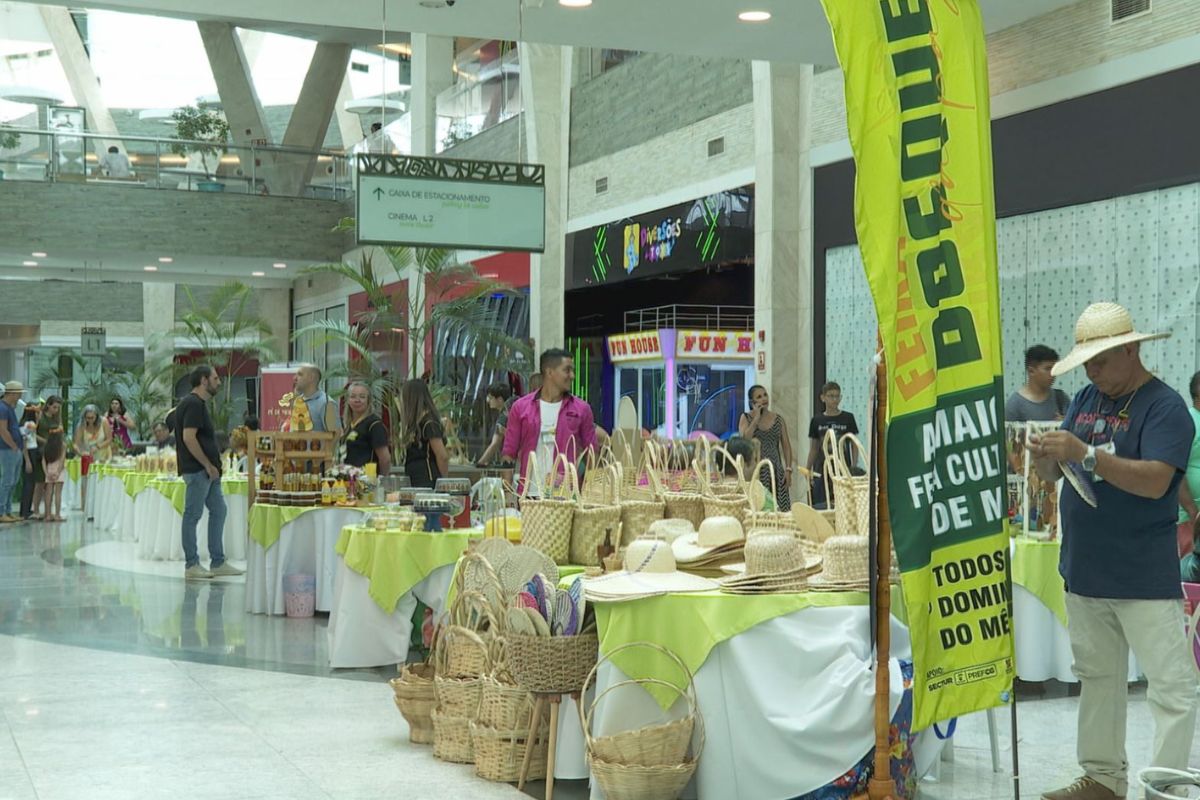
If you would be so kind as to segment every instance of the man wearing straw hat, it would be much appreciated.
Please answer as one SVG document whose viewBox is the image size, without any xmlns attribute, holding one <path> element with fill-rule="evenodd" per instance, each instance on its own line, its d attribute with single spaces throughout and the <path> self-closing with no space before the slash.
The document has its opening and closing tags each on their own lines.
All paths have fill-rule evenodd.
<svg viewBox="0 0 1200 800">
<path fill-rule="evenodd" d="M 1194 427 L 1181 396 L 1144 368 L 1139 343 L 1169 335 L 1137 332 L 1126 308 L 1108 302 L 1089 305 L 1075 325 L 1075 348 L 1052 369 L 1057 377 L 1083 364 L 1090 382 L 1070 403 L 1061 429 L 1029 440 L 1042 479 L 1068 478 L 1060 504 L 1064 530 L 1059 570 L 1064 578 L 1074 672 L 1081 682 L 1076 755 L 1085 774 L 1068 787 L 1041 795 L 1044 800 L 1109 800 L 1126 797 L 1128 764 L 1125 752 L 1128 652 L 1131 647 L 1148 680 L 1148 701 L 1156 725 L 1151 765 L 1182 770 L 1188 766 L 1196 718 L 1195 683 L 1184 623 L 1175 534 L 1176 492 L 1187 463 Z"/>
<path fill-rule="evenodd" d="M 12 523 L 20 521 L 19 517 L 11 514 L 11 499 L 21 473 L 23 457 L 23 438 L 20 433 L 17 405 L 25 391 L 21 382 L 13 380 L 5 383 L 3 394 L 0 398 L 0 523 Z"/>
</svg>

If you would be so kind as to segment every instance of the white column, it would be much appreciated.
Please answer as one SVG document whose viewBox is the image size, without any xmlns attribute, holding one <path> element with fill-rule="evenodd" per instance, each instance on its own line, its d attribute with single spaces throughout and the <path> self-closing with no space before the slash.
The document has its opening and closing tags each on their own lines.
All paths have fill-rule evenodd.
<svg viewBox="0 0 1200 800">
<path fill-rule="evenodd" d="M 231 23 L 215 21 L 198 21 L 197 26 L 205 49 L 233 142 L 246 146 L 255 140 L 273 141 L 262 106 L 253 83 L 250 62 L 236 28 Z"/>
<path fill-rule="evenodd" d="M 527 161 L 545 165 L 545 252 L 531 255 L 530 333 L 537 352 L 553 347 L 563 347 L 565 343 L 564 299 L 566 266 L 565 231 L 568 215 L 568 195 L 570 100 L 574 57 L 571 48 L 553 45 L 519 43 L 520 71 L 524 129 L 527 143 Z"/>
<path fill-rule="evenodd" d="M 351 45 L 321 42 L 317 44 L 296 104 L 293 109 L 283 140 L 284 145 L 313 153 L 322 148 L 337 102 L 338 94 L 346 75 L 352 50 Z M 287 164 L 287 168 L 277 170 L 278 193 L 291 196 L 300 194 L 312 178 L 318 163 L 316 155 L 295 155 L 285 154 L 277 160 Z"/>
<path fill-rule="evenodd" d="M 88 130 L 104 134 L 117 134 L 118 130 L 105 100 L 96 74 L 78 31 L 67 7 L 51 6 L 39 6 L 38 9 L 76 101 L 86 110 Z M 121 140 L 103 140 L 96 145 L 98 153 L 114 145 L 123 153 L 127 150 Z"/>
<path fill-rule="evenodd" d="M 412 37 L 412 84 L 410 92 L 411 146 L 412 155 L 431 156 L 436 153 L 437 113 L 436 102 L 438 94 L 450 86 L 453 81 L 454 50 L 452 38 L 413 32 Z"/>
<path fill-rule="evenodd" d="M 759 382 L 767 386 L 772 396 L 772 406 L 787 422 L 796 461 L 803 465 L 807 456 L 806 432 L 813 401 L 812 368 L 812 189 L 810 151 L 812 66 L 755 61 L 752 65 L 755 135 L 755 326 L 765 338 L 756 345 L 765 357 L 766 369 L 758 373 Z"/>
<path fill-rule="evenodd" d="M 175 327 L 175 302 L 176 284 L 167 282 L 144 282 L 143 287 L 143 349 L 145 362 L 152 363 L 168 360 L 174 354 L 174 339 L 172 332 Z"/>
</svg>

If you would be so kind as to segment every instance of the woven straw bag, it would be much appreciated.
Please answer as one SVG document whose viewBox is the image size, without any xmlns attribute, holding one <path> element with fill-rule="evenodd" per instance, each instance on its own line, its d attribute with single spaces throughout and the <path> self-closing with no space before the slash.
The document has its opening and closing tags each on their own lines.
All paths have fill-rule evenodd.
<svg viewBox="0 0 1200 800">
<path fill-rule="evenodd" d="M 576 505 L 568 499 L 544 498 L 529 497 L 528 492 L 531 484 L 530 475 L 536 472 L 537 464 L 536 454 L 531 452 L 526 478 L 523 483 L 520 504 L 522 519 L 522 543 L 540 551 L 559 564 L 568 563 L 572 524 Z M 560 455 L 554 462 L 555 468 L 561 463 L 564 468 L 564 477 L 573 476 L 574 471 L 564 455 Z M 544 483 L 549 486 L 555 470 L 551 469 Z"/>
<path fill-rule="evenodd" d="M 474 762 L 474 754 L 470 731 L 471 720 L 469 718 L 449 716 L 436 709 L 431 714 L 434 734 L 433 743 L 433 753 L 436 758 L 449 762 L 469 764 Z"/>
<path fill-rule="evenodd" d="M 597 553 L 597 547 L 603 544 L 607 535 L 611 534 L 614 547 L 620 539 L 620 529 L 622 510 L 619 503 L 620 467 L 614 464 L 604 469 L 609 478 L 602 483 L 612 492 L 599 503 L 580 502 L 574 512 L 569 543 L 569 564 L 585 566 L 600 566 L 600 559 Z"/>
<path fill-rule="evenodd" d="M 662 497 L 662 491 L 655 471 L 651 469 L 647 473 L 651 491 L 649 498 L 642 496 L 635 498 L 628 498 L 623 493 L 620 499 L 621 542 L 614 542 L 614 546 L 627 545 L 635 539 L 645 535 L 652 522 L 664 518 L 666 511 L 666 504 Z"/>
<path fill-rule="evenodd" d="M 525 758 L 528 738 L 529 716 L 527 714 L 521 729 L 504 730 L 473 722 L 469 724 L 476 775 L 486 780 L 511 783 L 520 780 L 521 768 Z M 549 744 L 548 723 L 539 727 L 534 743 L 526 779 L 540 780 L 546 777 Z"/>
<path fill-rule="evenodd" d="M 434 678 L 434 685 L 439 711 L 446 716 L 463 717 L 473 719 L 477 716 L 484 679 L 481 672 L 473 675 L 452 675 L 448 673 L 449 653 L 471 648 L 479 653 L 484 672 L 490 670 L 490 660 L 489 647 L 477 633 L 464 627 L 452 625 L 441 631 L 435 652 L 435 667 L 437 672 Z M 457 639 L 466 642 L 464 649 L 452 647 Z"/>
<path fill-rule="evenodd" d="M 744 525 L 748 535 L 754 530 L 778 532 L 787 532 L 800 537 L 800 531 L 795 519 L 791 512 L 757 510 L 752 500 L 751 505 L 752 510 L 745 516 Z M 773 462 L 767 459 L 761 459 L 751 471 L 751 480 L 755 482 L 750 484 L 750 496 L 754 498 L 754 492 L 759 491 L 769 492 L 773 501 L 772 508 L 778 509 L 778 501 L 775 486 L 775 470 Z M 770 488 L 763 486 L 758 480 L 761 469 L 769 472 Z"/>
<path fill-rule="evenodd" d="M 614 482 L 614 473 L 609 468 L 614 465 L 618 470 L 622 469 L 619 462 L 615 459 L 609 446 L 605 446 L 598 455 L 591 449 L 587 450 L 584 461 L 585 465 L 584 475 L 579 494 L 583 502 L 601 504 L 608 502 L 619 490 L 619 476 Z M 617 477 L 622 473 L 616 472 Z"/>
<path fill-rule="evenodd" d="M 719 494 L 715 493 L 714 485 L 707 482 L 708 471 L 701 471 L 697 465 L 697 472 L 706 479 L 706 483 L 703 500 L 704 517 L 728 516 L 733 517 L 743 522 L 750 510 L 750 503 L 748 489 L 740 477 L 743 475 L 739 458 L 738 463 L 737 487 L 739 491 L 735 494 Z"/>
<path fill-rule="evenodd" d="M 834 497 L 835 529 L 837 535 L 864 536 L 869 533 L 871 497 L 870 490 L 870 480 L 868 476 L 855 476 L 851 474 L 850 466 L 845 459 L 845 453 L 847 442 L 859 451 L 865 462 L 867 458 L 866 450 L 856 436 L 848 433 L 843 435 L 835 448 L 831 461 L 835 469 L 831 479 Z M 829 470 L 829 461 L 825 469 Z"/>
<path fill-rule="evenodd" d="M 570 636 L 553 636 L 549 637 L 512 634 L 506 638 L 509 667 L 518 684 L 532 692 L 544 694 L 566 694 L 580 691 L 589 672 L 596 662 L 598 649 L 598 638 L 595 632 Z"/>
<path fill-rule="evenodd" d="M 431 744 L 433 740 L 433 727 L 431 714 L 437 703 L 434 682 L 434 665 L 429 663 L 405 665 L 399 677 L 389 682 L 393 689 L 395 705 L 408 723 L 410 741 L 419 744 Z"/>
</svg>

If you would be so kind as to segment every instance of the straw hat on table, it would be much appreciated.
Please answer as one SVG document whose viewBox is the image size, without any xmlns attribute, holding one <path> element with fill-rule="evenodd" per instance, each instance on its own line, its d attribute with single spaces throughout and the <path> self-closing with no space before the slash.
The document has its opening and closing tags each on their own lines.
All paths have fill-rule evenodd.
<svg viewBox="0 0 1200 800">
<path fill-rule="evenodd" d="M 739 594 L 806 591 L 808 587 L 807 577 L 820 569 L 821 557 L 807 551 L 803 540 L 786 533 L 765 533 L 750 537 L 745 544 L 745 563 L 722 568 L 734 576 L 722 581 L 722 591 Z"/>
<path fill-rule="evenodd" d="M 745 534 L 741 523 L 736 517 L 722 516 L 704 518 L 698 532 L 681 535 L 671 544 L 676 561 L 687 563 L 710 560 L 710 558 L 726 551 L 740 549 L 745 540 Z"/>
<path fill-rule="evenodd" d="M 1144 341 L 1167 338 L 1171 333 L 1148 333 L 1135 331 L 1130 313 L 1123 307 L 1113 302 L 1099 302 L 1088 306 L 1078 318 L 1075 328 L 1075 344 L 1072 350 L 1052 367 L 1052 376 L 1060 376 L 1081 365 L 1103 352 L 1128 344 Z"/>
<path fill-rule="evenodd" d="M 661 540 L 642 538 L 634 541 L 626 548 L 624 570 L 595 578 L 585 579 L 583 585 L 587 599 L 598 602 L 628 600 L 679 592 L 701 592 L 719 588 L 716 581 L 678 571 L 671 545 Z"/>
<path fill-rule="evenodd" d="M 868 536 L 833 536 L 822 544 L 822 572 L 809 580 L 809 588 L 813 591 L 870 591 L 870 552 Z"/>
</svg>

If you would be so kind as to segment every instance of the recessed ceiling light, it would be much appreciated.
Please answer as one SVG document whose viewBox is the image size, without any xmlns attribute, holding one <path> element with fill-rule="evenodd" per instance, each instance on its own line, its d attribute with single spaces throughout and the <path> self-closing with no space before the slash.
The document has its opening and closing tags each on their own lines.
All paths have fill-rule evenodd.
<svg viewBox="0 0 1200 800">
<path fill-rule="evenodd" d="M 744 11 L 738 14 L 738 19 L 745 22 L 763 22 L 771 19 L 771 13 L 766 11 L 756 10 Z"/>
<path fill-rule="evenodd" d="M 261 271 L 255 271 L 251 273 L 253 277 L 264 277 L 265 273 Z"/>
<path fill-rule="evenodd" d="M 560 5 L 571 8 L 578 8 L 587 7 L 592 4 L 592 0 L 558 0 Z"/>
<path fill-rule="evenodd" d="M 23 266 L 28 267 L 37 267 L 39 262 L 34 261 L 30 261 L 26 260 L 28 261 L 23 261 Z"/>
<path fill-rule="evenodd" d="M 173 257 L 159 257 L 158 260 L 161 263 L 165 264 L 169 264 L 173 262 Z"/>
<path fill-rule="evenodd" d="M 35 252 L 30 254 L 35 258 L 47 258 L 47 252 L 40 252 Z"/>
<path fill-rule="evenodd" d="M 149 272 L 154 272 L 158 271 L 158 267 L 154 265 L 147 265 L 143 267 L 144 271 Z"/>
<path fill-rule="evenodd" d="M 287 263 L 277 262 L 272 265 L 274 269 L 284 269 L 287 267 Z"/>
</svg>

